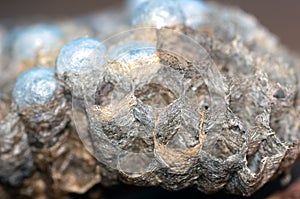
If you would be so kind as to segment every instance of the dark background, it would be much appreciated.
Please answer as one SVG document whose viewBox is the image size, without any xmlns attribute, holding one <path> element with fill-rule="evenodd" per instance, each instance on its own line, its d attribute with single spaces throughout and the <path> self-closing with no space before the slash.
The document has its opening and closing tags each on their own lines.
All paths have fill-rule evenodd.
<svg viewBox="0 0 300 199">
<path fill-rule="evenodd" d="M 282 42 L 292 49 L 300 53 L 300 1 L 298 0 L 216 0 L 218 1 L 227 4 L 237 5 L 246 11 L 256 16 L 260 21 L 263 24 L 267 27 L 280 38 Z M 120 6 L 125 2 L 121 0 L 0 0 L 0 19 L 15 19 L 27 17 L 41 16 L 45 17 L 46 16 L 57 18 L 64 16 L 71 16 L 81 14 L 86 14 L 90 12 L 106 9 L 112 5 Z"/>
</svg>

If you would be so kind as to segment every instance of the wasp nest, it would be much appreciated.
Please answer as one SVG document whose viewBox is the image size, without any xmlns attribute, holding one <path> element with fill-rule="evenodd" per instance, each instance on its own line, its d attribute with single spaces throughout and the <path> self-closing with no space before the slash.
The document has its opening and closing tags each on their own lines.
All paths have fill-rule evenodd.
<svg viewBox="0 0 300 199">
<path fill-rule="evenodd" d="M 30 57 L 24 57 L 21 50 L 24 33 L 15 33 L 15 38 L 7 38 L 2 47 L 2 57 L 17 57 L 21 59 L 10 61 L 3 59 L 1 69 L 5 71 L 15 70 L 22 71 L 25 66 L 31 68 L 32 63 L 39 66 L 24 73 L 17 80 L 11 96 L 11 83 L 2 83 L 0 87 L 3 95 L 0 99 L 0 180 L 4 186 L 18 186 L 23 194 L 49 195 L 46 190 L 53 190 L 51 197 L 71 192 L 83 193 L 99 182 L 108 185 L 121 181 L 129 184 L 143 186 L 161 186 L 170 190 L 178 190 L 188 187 L 194 187 L 205 193 L 213 193 L 223 190 L 233 194 L 249 196 L 275 177 L 290 170 L 300 154 L 300 137 L 299 60 L 279 43 L 276 37 L 259 24 L 255 18 L 235 8 L 193 0 L 183 1 L 177 0 L 147 1 L 130 1 L 128 12 L 135 8 L 129 24 L 127 11 L 121 14 L 111 13 L 114 18 L 118 18 L 118 27 L 104 26 L 99 28 L 101 20 L 109 18 L 98 14 L 76 21 L 56 22 L 55 35 L 59 35 L 55 43 L 47 39 L 44 46 L 50 45 L 45 51 L 37 51 L 41 46 L 33 45 Z M 96 38 L 85 37 L 70 41 L 60 49 L 60 44 L 69 40 L 77 26 Z M 99 41 L 109 33 L 135 27 L 104 41 Z M 51 38 L 51 31 L 41 31 L 45 38 Z M 49 61 L 42 65 L 40 53 Z M 49 29 L 50 26 L 41 25 L 36 27 Z M 36 38 L 29 37 L 34 44 Z"/>
</svg>

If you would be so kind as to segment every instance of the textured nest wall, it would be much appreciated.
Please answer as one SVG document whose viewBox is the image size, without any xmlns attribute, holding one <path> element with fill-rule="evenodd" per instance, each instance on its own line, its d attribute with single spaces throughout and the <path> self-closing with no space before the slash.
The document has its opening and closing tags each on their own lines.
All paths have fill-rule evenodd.
<svg viewBox="0 0 300 199">
<path fill-rule="evenodd" d="M 95 71 L 61 72 L 59 65 L 65 60 L 55 59 L 60 49 L 44 54 L 40 53 L 32 60 L 17 61 L 11 47 L 3 48 L 1 69 L 9 78 L 1 78 L 0 107 L 0 192 L 10 197 L 12 190 L 17 190 L 11 197 L 51 197 L 64 196 L 68 192 L 84 193 L 96 184 L 112 185 L 120 181 L 137 186 L 153 186 L 158 185 L 171 190 L 178 190 L 188 187 L 194 187 L 205 193 L 213 193 L 223 190 L 233 194 L 249 196 L 269 181 L 281 174 L 288 173 L 300 154 L 299 116 L 300 112 L 299 59 L 279 43 L 275 36 L 259 24 L 255 18 L 238 9 L 215 4 L 208 4 L 210 12 L 206 14 L 200 26 L 190 27 L 186 24 L 177 24 L 166 27 L 137 29 L 104 42 L 110 58 L 105 57 L 105 67 L 97 66 Z M 44 105 L 37 105 L 21 108 L 10 94 L 16 78 L 21 72 L 34 66 L 48 66 L 56 68 L 56 76 L 59 86 L 52 101 Z M 81 35 L 81 31 L 102 39 L 118 31 L 133 28 L 122 21 L 114 27 L 100 29 L 95 23 L 105 22 L 107 18 L 102 16 L 93 16 L 87 21 L 76 21 L 55 22 L 66 34 L 64 42 Z"/>
</svg>

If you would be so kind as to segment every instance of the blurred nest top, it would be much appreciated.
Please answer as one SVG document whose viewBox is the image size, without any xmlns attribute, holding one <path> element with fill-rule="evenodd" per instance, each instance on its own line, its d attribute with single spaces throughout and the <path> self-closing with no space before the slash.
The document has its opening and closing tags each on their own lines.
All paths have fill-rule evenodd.
<svg viewBox="0 0 300 199">
<path fill-rule="evenodd" d="M 300 6 L 300 1 L 289 1 L 288 5 L 285 1 L 274 1 L 274 2 L 254 0 L 250 1 L 232 0 L 214 0 L 221 3 L 235 5 L 256 16 L 262 24 L 269 28 L 271 32 L 275 33 L 288 47 L 299 52 L 300 52 L 300 42 L 296 42 L 300 33 L 300 27 L 298 24 L 298 20 L 300 17 L 300 12 L 297 11 Z M 124 0 L 70 0 L 55 0 L 49 1 L 29 0 L 25 1 L 11 0 L 1 0 L 0 11 L 0 19 L 16 19 L 25 17 L 34 17 L 38 16 L 43 17 L 55 17 L 55 18 L 67 16 L 83 15 L 90 12 L 94 12 L 104 10 L 112 6 L 121 6 L 124 2 Z"/>
</svg>

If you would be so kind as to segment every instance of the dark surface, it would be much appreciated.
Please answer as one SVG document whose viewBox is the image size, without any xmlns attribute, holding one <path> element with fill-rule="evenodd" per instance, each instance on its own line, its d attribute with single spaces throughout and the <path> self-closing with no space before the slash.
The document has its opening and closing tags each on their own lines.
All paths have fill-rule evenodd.
<svg viewBox="0 0 300 199">
<path fill-rule="evenodd" d="M 300 44 L 299 40 L 300 30 L 299 22 L 300 16 L 300 1 L 294 0 L 280 1 L 242 0 L 216 0 L 225 4 L 230 4 L 239 6 L 244 10 L 256 16 L 260 20 L 262 24 L 269 28 L 273 32 L 280 37 L 283 43 L 292 49 L 297 50 L 300 54 Z M 63 16 L 72 16 L 80 14 L 85 14 L 91 12 L 105 9 L 112 5 L 121 6 L 124 0 L 53 0 L 49 1 L 45 0 L 0 0 L 0 19 L 6 19 L 30 17 L 34 16 L 53 17 L 57 18 Z"/>
<path fill-rule="evenodd" d="M 159 187 L 154 187 L 146 188 L 123 185 L 102 189 L 101 195 L 106 199 L 141 199 L 139 198 L 148 199 L 167 199 L 165 198 L 180 199 L 184 198 L 193 199 L 265 199 L 277 192 L 280 192 L 287 189 L 293 181 L 294 183 L 298 179 L 299 181 L 300 171 L 300 161 L 294 167 L 292 171 L 292 180 L 290 184 L 286 186 L 282 186 L 280 182 L 280 177 L 272 181 L 267 184 L 261 189 L 251 197 L 245 197 L 230 195 L 223 192 L 211 195 L 206 195 L 192 188 L 181 190 L 182 191 L 173 192 L 165 190 Z M 98 192 L 97 191 L 102 188 L 100 186 L 96 186 L 87 194 L 90 195 L 94 192 Z M 84 196 L 75 194 L 70 196 L 73 199 L 80 199 Z M 287 196 L 283 198 L 288 198 Z"/>
</svg>

